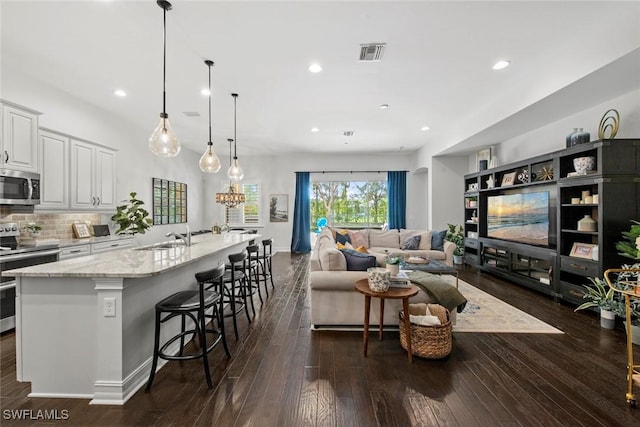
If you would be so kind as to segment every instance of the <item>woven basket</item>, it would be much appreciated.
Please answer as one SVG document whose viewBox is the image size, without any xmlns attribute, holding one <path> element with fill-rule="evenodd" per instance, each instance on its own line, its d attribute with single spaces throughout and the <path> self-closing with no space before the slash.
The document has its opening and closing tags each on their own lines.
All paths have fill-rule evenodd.
<svg viewBox="0 0 640 427">
<path fill-rule="evenodd" d="M 429 311 L 440 319 L 442 325 L 418 325 L 411 323 L 411 344 L 412 354 L 419 357 L 431 359 L 438 359 L 446 357 L 450 354 L 452 347 L 452 327 L 449 310 L 437 304 L 428 304 Z M 407 345 L 406 330 L 404 322 L 404 313 L 400 310 L 400 320 L 399 325 L 401 346 L 407 351 Z M 409 310 L 412 315 L 425 315 L 426 311 L 423 304 L 409 304 Z"/>
</svg>

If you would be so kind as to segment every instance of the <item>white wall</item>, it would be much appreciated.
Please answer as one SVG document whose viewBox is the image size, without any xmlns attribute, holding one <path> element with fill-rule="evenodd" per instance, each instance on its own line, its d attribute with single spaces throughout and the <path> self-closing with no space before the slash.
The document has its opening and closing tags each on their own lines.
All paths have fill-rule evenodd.
<svg viewBox="0 0 640 427">
<path fill-rule="evenodd" d="M 202 174 L 198 167 L 199 153 L 183 149 L 178 157 L 170 159 L 157 157 L 151 154 L 147 146 L 148 138 L 157 124 L 159 111 L 150 113 L 150 123 L 130 123 L 120 117 L 114 116 L 95 106 L 81 102 L 65 93 L 21 74 L 13 72 L 9 64 L 3 64 L 0 84 L 2 89 L 0 97 L 43 113 L 39 121 L 40 126 L 117 149 L 117 198 L 123 201 L 131 191 L 136 191 L 148 210 L 152 211 L 152 178 L 155 177 L 188 183 L 188 224 L 193 229 L 209 228 L 202 221 L 204 207 L 202 203 L 203 186 Z M 166 231 L 183 229 L 184 225 L 160 225 L 152 227 L 145 235 L 136 236 L 137 243 L 144 244 L 162 240 Z M 108 221 L 108 216 L 104 216 L 104 222 Z"/>
<path fill-rule="evenodd" d="M 566 136 L 575 128 L 582 128 L 591 134 L 591 140 L 598 140 L 598 127 L 603 114 L 610 109 L 616 109 L 620 115 L 620 128 L 615 138 L 640 138 L 640 90 L 638 90 L 610 100 L 594 107 L 590 108 L 527 133 L 505 141 L 497 145 L 496 149 L 501 165 L 566 148 Z M 475 154 L 472 161 L 475 162 Z"/>
</svg>

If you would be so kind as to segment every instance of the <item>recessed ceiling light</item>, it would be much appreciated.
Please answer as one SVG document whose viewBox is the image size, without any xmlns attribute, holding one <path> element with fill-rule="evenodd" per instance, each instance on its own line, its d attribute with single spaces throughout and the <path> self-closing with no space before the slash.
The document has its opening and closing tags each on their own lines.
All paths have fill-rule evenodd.
<svg viewBox="0 0 640 427">
<path fill-rule="evenodd" d="M 203 88 L 200 93 L 204 96 L 209 96 L 210 94 L 210 90 L 207 88 Z"/>
<path fill-rule="evenodd" d="M 421 126 L 421 131 L 428 131 L 430 129 L 429 126 L 423 126 L 422 128 Z"/>
<path fill-rule="evenodd" d="M 509 66 L 510 65 L 510 61 L 506 60 L 499 60 L 493 65 L 492 69 L 494 70 L 498 70 L 503 69 Z"/>
<path fill-rule="evenodd" d="M 319 128 L 315 127 L 313 127 L 312 129 L 311 127 L 311 132 L 315 133 L 318 132 L 319 132 Z"/>
<path fill-rule="evenodd" d="M 389 105 L 387 104 L 381 104 L 380 107 L 380 109 L 388 109 L 389 107 Z"/>
<path fill-rule="evenodd" d="M 118 90 L 114 90 L 114 95 L 115 95 L 119 97 L 126 97 L 127 95 L 127 94 L 124 90 L 120 89 L 116 89 Z"/>
<path fill-rule="evenodd" d="M 311 64 L 308 69 L 309 69 L 310 72 L 314 73 L 318 73 L 322 71 L 322 67 L 319 64 L 315 63 L 313 64 Z"/>
</svg>

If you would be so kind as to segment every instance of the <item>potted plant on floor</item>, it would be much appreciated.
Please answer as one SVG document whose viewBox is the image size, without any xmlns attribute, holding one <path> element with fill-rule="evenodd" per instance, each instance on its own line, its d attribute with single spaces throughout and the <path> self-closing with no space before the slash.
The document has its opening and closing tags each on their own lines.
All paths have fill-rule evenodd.
<svg viewBox="0 0 640 427">
<path fill-rule="evenodd" d="M 586 292 L 582 298 L 588 300 L 576 308 L 574 311 L 595 307 L 600 308 L 600 327 L 607 329 L 614 329 L 615 325 L 615 317 L 624 310 L 624 306 L 619 299 L 616 298 L 614 290 L 608 286 L 606 282 L 600 278 L 590 278 L 592 286 L 584 285 Z"/>
<path fill-rule="evenodd" d="M 454 264 L 459 265 L 463 264 L 464 248 L 464 228 L 460 225 L 448 224 L 448 229 L 445 236 L 445 240 L 455 243 L 456 247 L 453 253 L 453 258 Z"/>
<path fill-rule="evenodd" d="M 131 191 L 129 200 L 124 200 L 125 204 L 116 207 L 116 213 L 110 218 L 120 227 L 116 230 L 116 234 L 133 235 L 138 234 L 143 234 L 151 227 L 152 221 L 147 210 L 143 208 L 144 202 L 141 200 L 137 199 L 137 193 Z"/>
</svg>

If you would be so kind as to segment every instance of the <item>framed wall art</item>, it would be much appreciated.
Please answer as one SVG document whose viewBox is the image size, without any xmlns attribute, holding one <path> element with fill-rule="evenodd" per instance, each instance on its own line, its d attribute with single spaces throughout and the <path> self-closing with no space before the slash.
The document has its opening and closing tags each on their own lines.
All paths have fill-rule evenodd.
<svg viewBox="0 0 640 427">
<path fill-rule="evenodd" d="M 269 212 L 270 222 L 288 222 L 288 194 L 270 194 Z"/>
<path fill-rule="evenodd" d="M 187 223 L 187 184 L 158 178 L 153 178 L 153 225 L 164 224 Z"/>
</svg>

